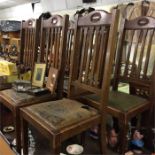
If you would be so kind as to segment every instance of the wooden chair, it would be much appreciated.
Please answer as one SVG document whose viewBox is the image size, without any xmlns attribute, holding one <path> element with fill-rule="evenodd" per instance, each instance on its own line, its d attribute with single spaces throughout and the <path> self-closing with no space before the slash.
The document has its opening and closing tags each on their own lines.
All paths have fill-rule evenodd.
<svg viewBox="0 0 155 155">
<path fill-rule="evenodd" d="M 108 94 L 112 64 L 114 57 L 114 50 L 113 46 L 115 43 L 117 27 L 118 13 L 115 9 L 112 14 L 108 13 L 104 11 L 96 11 L 92 12 L 84 17 L 78 17 L 75 23 L 74 44 L 74 50 L 71 57 L 70 79 L 68 92 L 69 98 L 64 98 L 60 100 L 49 102 L 39 104 L 26 107 L 21 109 L 23 145 L 24 154 L 28 154 L 28 124 L 30 124 L 40 131 L 44 136 L 50 140 L 53 153 L 58 155 L 60 152 L 61 143 L 67 139 L 83 132 L 89 129 L 95 125 L 100 125 L 101 129 L 101 147 L 102 153 L 105 152 L 105 142 L 106 144 L 105 135 L 105 122 L 104 117 L 105 113 L 104 109 L 106 104 L 108 100 Z M 75 99 L 85 92 L 94 93 L 98 94 L 101 98 L 99 106 L 88 105 Z"/>
<path fill-rule="evenodd" d="M 39 24 L 37 20 L 33 19 L 30 19 L 26 21 L 22 21 L 21 32 L 20 36 L 21 40 L 20 52 L 17 59 L 17 66 L 19 70 L 19 74 L 21 72 L 23 72 L 28 69 L 32 69 L 32 65 L 33 66 L 35 61 L 37 58 L 37 52 L 36 48 L 38 43 L 36 40 L 37 37 L 38 39 L 38 34 L 36 33 L 38 30 L 38 24 Z M 11 83 L 2 83 L 2 86 L 0 86 L 0 90 L 2 90 L 6 89 L 11 88 Z"/>
<path fill-rule="evenodd" d="M 69 23 L 69 25 L 67 35 L 67 44 L 66 48 L 68 49 L 66 49 L 67 55 L 66 66 L 65 70 L 64 85 L 64 92 L 66 95 L 68 91 L 69 77 L 71 62 L 71 54 L 73 51 L 74 34 L 75 26 L 75 22 L 71 20 Z"/>
<path fill-rule="evenodd" d="M 26 21 L 22 21 L 21 32 L 21 44 L 19 56 L 18 61 L 19 69 L 25 68 L 23 69 L 28 69 L 32 70 L 34 66 L 34 64 L 37 60 L 38 50 L 39 41 L 38 43 L 38 35 L 40 34 L 36 33 L 39 31 L 40 24 L 38 20 L 34 19 L 29 19 Z"/>
<path fill-rule="evenodd" d="M 110 92 L 109 98 L 109 102 L 106 108 L 107 112 L 118 119 L 120 127 L 120 152 L 124 153 L 126 149 L 127 145 L 127 141 L 128 123 L 130 119 L 143 112 L 151 108 L 151 105 L 155 102 L 152 98 L 153 94 L 152 93 L 154 89 L 152 84 L 154 76 L 155 58 L 154 51 L 151 49 L 153 44 L 151 43 L 154 41 L 155 19 L 151 17 L 142 16 L 132 20 L 124 20 L 124 24 L 122 24 L 121 34 L 118 53 L 117 53 L 115 70 L 114 79 L 113 91 Z M 142 97 L 136 95 L 132 95 L 117 91 L 118 89 L 118 84 L 121 82 L 126 83 L 134 85 L 138 88 L 139 94 L 142 87 L 144 91 L 147 90 L 149 98 L 146 99 Z M 89 95 L 85 98 L 90 102 L 97 102 L 100 98 L 94 95 Z M 126 44 L 128 40 L 129 44 Z"/>
<path fill-rule="evenodd" d="M 132 19 L 136 18 L 140 16 L 153 16 L 154 18 L 155 14 L 155 2 L 151 1 L 153 2 L 150 1 L 145 0 L 141 1 L 134 3 L 129 3 L 123 7 L 122 12 L 122 16 L 127 19 Z M 121 10 L 121 5 L 120 8 Z"/>
<path fill-rule="evenodd" d="M 59 98 L 62 97 L 63 87 L 64 68 L 66 51 L 66 41 L 67 35 L 66 31 L 68 26 L 68 15 L 63 18 L 60 16 L 56 15 L 54 16 L 53 16 L 47 20 L 42 20 L 41 33 L 41 53 L 43 54 L 44 51 L 50 51 L 50 58 L 47 62 L 47 66 L 49 65 L 59 70 L 57 89 L 53 94 L 49 93 L 42 95 L 36 96 L 25 93 L 19 93 L 12 89 L 8 89 L 0 92 L 0 102 L 5 106 L 11 110 L 13 114 L 15 127 L 15 134 L 17 146 L 17 151 L 20 152 L 21 150 L 21 140 L 20 117 L 19 110 L 21 107 L 43 102 L 50 100 L 54 100 Z M 28 63 L 28 59 L 24 60 Z M 2 115 L 1 118 L 3 117 Z M 2 126 L 1 129 L 2 131 Z"/>
<path fill-rule="evenodd" d="M 20 52 L 18 56 L 18 60 L 17 64 L 19 69 L 19 74 L 24 71 L 28 68 L 31 69 L 34 64 L 34 62 L 37 57 L 37 50 L 35 50 L 35 46 L 37 46 L 35 41 L 37 37 L 38 25 L 38 21 L 34 19 L 30 19 L 26 21 L 22 21 L 21 30 L 20 36 L 21 40 Z M 2 103 L 0 106 L 0 115 L 1 115 L 0 119 L 1 121 L 0 126 L 2 132 L 3 126 L 3 119 L 2 121 L 3 113 L 3 108 L 4 110 Z M 5 83 L 6 87 L 2 87 L 0 90 L 10 89 L 11 87 L 11 83 L 7 84 L 6 85 Z"/>
<path fill-rule="evenodd" d="M 128 19 L 129 20 L 133 19 L 140 16 L 148 16 L 155 17 L 155 2 L 152 2 L 144 0 L 143 1 L 136 3 L 131 3 L 127 4 L 123 11 L 121 12 L 124 14 L 124 18 Z M 148 91 L 145 87 L 144 90 L 143 90 L 142 86 L 141 88 L 137 86 L 135 85 L 137 84 L 132 85 L 134 84 L 130 83 L 130 93 L 132 94 L 136 94 L 142 96 L 146 98 L 149 98 L 149 89 Z M 154 45 L 154 40 L 152 43 L 152 47 L 153 49 L 155 48 Z M 141 94 L 140 92 L 141 89 Z"/>
<path fill-rule="evenodd" d="M 151 147 L 153 147 L 153 143 L 152 130 L 155 126 L 154 122 L 155 122 L 154 116 L 155 112 L 154 103 L 153 106 L 150 110 L 145 111 L 144 113 L 137 116 L 131 120 L 131 125 L 136 125 L 138 129 L 141 125 L 141 129 L 145 129 L 147 125 L 147 130 L 144 130 L 145 139 L 144 144 L 145 142 L 145 147 L 150 150 Z M 126 5 L 124 9 L 122 8 L 123 9 L 119 8 L 122 10 L 122 14 L 121 15 L 125 18 L 129 20 L 136 18 L 140 16 L 148 16 L 155 17 L 155 2 L 151 1 L 144 0 L 139 2 L 134 3 L 130 3 Z M 140 86 L 135 83 L 134 84 L 130 83 L 129 84 L 129 90 L 130 94 L 137 95 L 148 99 L 149 97 L 150 99 L 150 89 L 147 88 L 143 86 Z M 155 42 L 153 39 L 152 44 L 152 50 L 154 50 L 155 48 Z M 130 44 L 129 40 L 128 39 L 127 44 Z M 148 115 L 149 112 L 149 117 Z M 137 122 L 137 126 L 136 124 Z"/>
</svg>

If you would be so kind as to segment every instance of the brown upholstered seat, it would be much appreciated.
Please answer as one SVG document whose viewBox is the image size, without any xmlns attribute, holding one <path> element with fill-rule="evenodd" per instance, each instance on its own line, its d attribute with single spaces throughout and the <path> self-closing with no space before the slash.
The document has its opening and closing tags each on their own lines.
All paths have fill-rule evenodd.
<svg viewBox="0 0 155 155">
<path fill-rule="evenodd" d="M 42 95 L 34 96 L 35 95 L 30 95 L 26 93 L 22 93 L 18 92 L 13 89 L 6 89 L 8 90 L 4 90 L 0 92 L 0 97 L 2 98 L 3 95 L 3 99 L 0 100 L 5 100 L 9 102 L 12 106 L 18 106 L 20 107 L 25 105 L 29 105 L 33 103 L 38 102 L 41 100 L 41 101 L 45 100 L 43 101 L 49 100 L 56 97 L 55 93 L 54 95 L 53 93 L 52 96 L 50 92 L 46 94 Z"/>
<path fill-rule="evenodd" d="M 89 106 L 87 106 L 77 101 L 63 98 L 65 99 L 55 101 L 47 102 L 43 104 L 39 104 L 30 106 L 25 108 L 28 111 L 34 116 L 32 117 L 39 117 L 41 121 L 42 121 L 52 127 L 51 128 L 55 130 L 59 130 L 68 126 L 78 123 L 91 117 L 91 116 L 95 116 L 95 115 L 99 117 L 98 112 L 97 110 Z"/>
<path fill-rule="evenodd" d="M 129 111 L 134 109 L 135 108 L 140 108 L 138 107 L 150 104 L 149 101 L 141 97 L 133 95 L 128 94 L 121 92 L 116 91 L 112 91 L 109 93 L 109 97 L 108 106 L 110 108 L 114 108 L 118 110 L 123 113 L 125 112 L 129 112 Z M 94 101 L 99 102 L 100 98 L 94 94 L 88 94 L 90 95 L 86 95 L 82 97 L 85 98 L 89 99 L 93 102 Z"/>
<path fill-rule="evenodd" d="M 130 112 L 128 111 L 135 109 L 133 108 L 138 108 L 138 107 L 146 105 L 144 104 L 149 104 L 149 101 L 145 99 L 138 96 L 128 94 L 120 92 L 114 91 L 110 92 L 110 94 L 108 107 L 110 107 L 115 108 L 121 111 L 122 112 Z"/>
</svg>

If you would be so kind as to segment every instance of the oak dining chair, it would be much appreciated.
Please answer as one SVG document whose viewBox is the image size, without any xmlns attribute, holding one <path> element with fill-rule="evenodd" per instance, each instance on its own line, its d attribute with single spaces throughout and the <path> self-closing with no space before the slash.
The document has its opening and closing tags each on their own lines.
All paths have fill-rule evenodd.
<svg viewBox="0 0 155 155">
<path fill-rule="evenodd" d="M 136 125 L 137 128 L 143 128 L 145 136 L 145 140 L 144 140 L 146 148 L 149 149 L 153 148 L 153 139 L 152 134 L 153 136 L 152 128 L 154 128 L 154 123 L 155 121 L 154 116 L 155 112 L 154 108 L 155 104 L 152 104 L 152 108 L 144 112 L 132 120 L 131 123 L 132 126 Z M 155 2 L 151 1 L 143 0 L 143 1 L 135 3 L 130 4 L 130 3 L 127 5 L 124 11 L 126 12 L 125 15 L 125 17 L 129 20 L 133 19 L 140 16 L 148 16 L 155 17 Z M 129 86 L 129 91 L 131 94 L 135 94 L 141 96 L 142 96 L 145 98 L 150 98 L 150 94 L 149 92 L 150 90 L 145 87 L 130 83 Z M 153 51 L 155 47 L 155 43 L 153 40 L 152 45 L 152 49 Z M 149 69 L 151 69 L 150 66 Z"/>
<path fill-rule="evenodd" d="M 34 64 L 35 61 L 37 57 L 37 50 L 35 50 L 35 45 L 36 47 L 38 42 L 35 41 L 37 37 L 38 34 L 36 33 L 38 30 L 38 20 L 33 19 L 29 19 L 26 21 L 22 21 L 21 26 L 20 34 L 20 38 L 21 42 L 20 51 L 14 51 L 17 52 L 17 56 L 16 61 L 18 72 L 21 73 L 25 72 L 28 68 L 30 70 Z M 0 90 L 2 90 L 6 89 L 11 88 L 11 83 L 1 82 L 0 86 Z M 29 60 L 30 58 L 30 62 Z M 2 78 L 2 75 L 1 76 Z M 4 77 L 5 79 L 5 76 Z"/>
<path fill-rule="evenodd" d="M 41 30 L 38 32 L 41 32 L 41 39 L 40 43 L 42 58 L 43 58 L 42 62 L 46 63 L 48 68 L 52 67 L 57 70 L 59 71 L 58 75 L 56 79 L 57 83 L 56 89 L 55 89 L 51 95 L 50 91 L 44 94 L 38 95 L 29 94 L 22 92 L 18 92 L 13 89 L 8 89 L 0 92 L 0 103 L 10 109 L 13 115 L 14 121 L 15 130 L 15 134 L 17 150 L 20 154 L 21 148 L 21 140 L 20 115 L 19 111 L 21 107 L 30 105 L 51 100 L 55 100 L 62 97 L 63 89 L 63 81 L 65 65 L 66 45 L 67 31 L 66 31 L 68 27 L 68 15 L 65 15 L 64 18 L 58 15 L 53 15 L 52 17 L 46 20 L 42 20 L 41 25 Z M 25 62 L 30 67 L 34 64 L 29 64 L 34 61 L 32 60 L 34 55 L 31 55 L 31 56 L 23 58 L 24 59 L 20 62 Z M 26 42 L 25 40 L 22 46 L 33 44 L 33 48 L 35 45 L 31 42 L 35 42 L 37 40 L 32 40 L 28 37 Z M 27 50 L 29 46 L 26 48 L 25 46 L 25 50 Z M 27 52 L 26 56 L 30 54 L 28 53 Z M 30 32 L 28 36 L 30 37 Z M 0 117 L 3 119 L 3 116 Z M 48 54 L 48 58 L 46 57 Z M 2 126 L 1 129 L 2 131 Z"/>
<path fill-rule="evenodd" d="M 38 25 L 38 20 L 32 19 L 32 18 L 25 21 L 22 21 L 21 26 L 20 38 L 21 42 L 20 50 L 18 56 L 17 65 L 19 76 L 28 69 L 32 69 L 32 65 L 33 66 L 35 61 L 37 57 L 37 50 L 35 50 L 35 48 L 37 45 L 36 39 L 37 37 Z M 0 104 L 0 116 L 1 114 L 0 120 L 1 124 L 0 122 L 1 132 L 3 129 L 3 120 L 2 118 L 4 113 L 4 108 L 3 104 Z M 1 90 L 10 89 L 12 86 L 10 82 L 5 89 L 1 89 Z"/>
<path fill-rule="evenodd" d="M 101 10 L 97 10 L 90 13 L 83 17 L 78 17 L 75 22 L 75 26 L 74 39 L 73 45 L 74 49 L 71 55 L 71 65 L 69 79 L 68 98 L 64 98 L 60 100 L 47 102 L 22 108 L 21 109 L 23 146 L 23 150 L 24 154 L 28 154 L 28 125 L 30 124 L 44 135 L 50 142 L 51 149 L 53 152 L 53 154 L 59 154 L 61 150 L 61 145 L 63 141 L 74 136 L 86 131 L 95 125 L 100 125 L 100 131 L 101 135 L 100 140 L 100 146 L 102 154 L 105 153 L 106 138 L 105 137 L 105 129 L 106 119 L 104 118 L 105 114 L 105 106 L 108 100 L 109 87 L 110 83 L 110 79 L 115 50 L 114 51 L 113 45 L 115 44 L 116 38 L 118 15 L 117 9 L 110 13 Z M 86 104 L 82 101 L 80 101 L 81 95 L 86 93 L 94 93 L 98 94 L 101 98 L 99 104 L 91 105 Z"/>
<path fill-rule="evenodd" d="M 122 154 L 126 151 L 127 147 L 127 142 L 128 124 L 131 119 L 136 116 L 147 110 L 150 110 L 153 106 L 154 102 L 153 97 L 153 93 L 154 89 L 153 85 L 155 61 L 155 54 L 153 48 L 153 44 L 155 37 L 154 30 L 155 32 L 155 17 L 141 16 L 140 17 L 130 20 L 125 19 L 121 26 L 122 26 L 120 31 L 121 35 L 119 39 L 119 44 L 116 60 L 113 83 L 113 88 L 111 92 L 110 90 L 109 96 L 109 100 L 106 109 L 107 113 L 114 117 L 118 119 L 120 129 L 119 150 Z M 136 88 L 135 93 L 130 94 L 118 91 L 118 85 L 123 82 L 130 85 Z M 87 95 L 85 99 L 90 102 L 99 102 L 100 97 L 93 94 L 94 95 Z"/>
</svg>

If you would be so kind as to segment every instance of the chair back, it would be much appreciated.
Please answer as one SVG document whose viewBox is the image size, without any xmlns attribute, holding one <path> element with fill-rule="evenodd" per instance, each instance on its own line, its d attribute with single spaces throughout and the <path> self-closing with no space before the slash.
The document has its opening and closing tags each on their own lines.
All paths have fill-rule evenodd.
<svg viewBox="0 0 155 155">
<path fill-rule="evenodd" d="M 98 10 L 99 11 L 94 11 L 84 16 L 79 16 L 75 22 L 74 49 L 71 59 L 71 65 L 69 85 L 69 97 L 73 97 L 76 96 L 75 91 L 77 94 L 77 89 L 83 89 L 79 92 L 85 91 L 97 94 L 97 95 L 101 96 L 102 102 L 106 103 L 108 96 L 108 92 L 109 86 L 112 67 L 112 63 L 114 58 L 115 43 L 117 28 L 118 14 L 117 10 L 113 10 L 113 12 L 109 13 L 104 11 Z M 104 95 L 104 100 L 103 98 Z"/>
<path fill-rule="evenodd" d="M 73 52 L 73 48 L 74 34 L 75 25 L 74 21 L 70 20 L 69 23 L 69 24 L 67 35 L 67 45 L 66 47 L 67 57 L 65 71 L 64 87 L 64 93 L 67 94 L 68 90 L 68 82 L 70 69 L 71 63 L 71 53 Z"/>
<path fill-rule="evenodd" d="M 136 3 L 128 3 L 122 11 L 122 16 L 127 19 L 131 19 L 129 20 L 136 18 L 140 16 L 150 16 L 155 17 L 155 2 L 151 1 L 153 2 L 145 0 L 144 0 L 142 1 L 140 1 Z"/>
<path fill-rule="evenodd" d="M 67 50 L 67 56 L 66 67 L 65 72 L 66 70 L 66 76 L 69 76 L 70 66 L 71 54 L 73 50 L 73 46 L 74 34 L 75 25 L 74 21 L 70 21 L 69 24 L 67 36 L 67 48 L 66 46 Z"/>
<path fill-rule="evenodd" d="M 34 64 L 37 60 L 38 46 L 38 32 L 37 34 L 39 28 L 39 24 L 38 20 L 32 19 L 30 19 L 26 21 L 22 21 L 21 32 L 21 45 L 19 59 L 19 64 L 23 64 L 25 68 L 33 69 L 34 65 Z"/>
<path fill-rule="evenodd" d="M 154 53 L 155 47 L 154 43 L 155 39 L 155 18 L 151 17 L 144 16 L 140 16 L 140 17 L 130 20 L 124 19 L 124 24 L 122 24 L 120 40 L 116 59 L 116 65 L 114 79 L 114 90 L 118 88 L 118 84 L 119 82 L 123 82 L 131 84 L 138 86 L 137 89 L 137 94 L 139 95 L 146 96 L 150 96 L 150 92 L 152 85 L 152 80 L 153 72 L 155 65 L 155 51 Z"/>
<path fill-rule="evenodd" d="M 41 26 L 41 33 L 40 38 L 41 36 L 40 44 L 41 58 L 41 62 L 45 62 L 47 66 L 46 70 L 48 74 L 49 69 L 51 66 L 58 70 L 59 74 L 58 76 L 57 93 L 59 97 L 61 96 L 62 98 L 63 84 L 64 74 L 65 70 L 65 66 L 67 53 L 66 51 L 67 37 L 68 21 L 69 19 L 68 15 L 65 15 L 64 18 L 62 16 L 56 15 L 51 15 L 53 16 L 48 19 L 42 19 Z"/>
</svg>

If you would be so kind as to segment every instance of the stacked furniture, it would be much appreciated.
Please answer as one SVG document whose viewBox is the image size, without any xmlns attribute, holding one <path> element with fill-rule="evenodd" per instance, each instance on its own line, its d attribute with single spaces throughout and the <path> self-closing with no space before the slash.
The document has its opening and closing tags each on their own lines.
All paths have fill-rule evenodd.
<svg viewBox="0 0 155 155">
<path fill-rule="evenodd" d="M 47 31 L 46 36 L 42 37 L 40 43 L 42 44 L 41 47 L 43 47 L 41 53 L 44 52 L 44 48 L 50 47 L 47 49 L 50 50 L 50 61 L 47 61 L 51 64 L 50 65 L 59 70 L 59 73 L 57 81 L 58 82 L 56 92 L 55 91 L 51 94 L 50 92 L 45 94 L 36 96 L 25 93 L 18 92 L 13 89 L 9 89 L 1 91 L 0 94 L 0 101 L 2 105 L 10 109 L 13 115 L 15 128 L 15 136 L 16 140 L 17 150 L 20 154 L 21 150 L 21 142 L 20 113 L 20 109 L 21 107 L 31 105 L 37 103 L 43 102 L 54 99 L 59 98 L 62 96 L 63 85 L 64 69 L 63 67 L 65 62 L 66 44 L 67 31 L 66 30 L 68 27 L 68 15 L 63 18 L 60 16 L 53 16 L 48 20 L 42 20 L 42 25 L 41 29 Z M 22 33 L 24 39 L 22 40 L 23 42 L 21 47 L 24 47 L 23 53 L 20 55 L 24 54 L 20 60 L 21 64 L 25 63 L 24 68 L 27 64 L 27 67 L 30 67 L 33 71 L 33 68 L 36 58 L 37 51 L 35 47 L 36 40 L 34 36 L 29 34 L 35 34 L 33 33 L 36 32 L 29 28 L 34 25 L 31 20 L 29 20 L 26 25 L 28 27 L 24 33 Z M 46 37 L 49 37 L 50 34 L 50 42 L 47 42 Z M 1 111 L 1 122 L 2 122 L 3 116 Z M 1 125 L 1 132 L 3 128 L 3 127 L 2 123 Z M 65 59 L 60 59 L 60 58 L 64 58 Z M 44 31 L 39 31 L 42 32 Z"/>
</svg>

